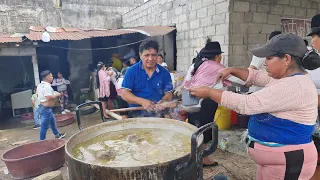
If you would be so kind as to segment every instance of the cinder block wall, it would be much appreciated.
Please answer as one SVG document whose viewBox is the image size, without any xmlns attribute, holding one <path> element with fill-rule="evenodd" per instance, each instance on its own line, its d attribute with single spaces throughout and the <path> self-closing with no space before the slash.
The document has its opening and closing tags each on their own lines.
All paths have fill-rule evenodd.
<svg viewBox="0 0 320 180">
<path fill-rule="evenodd" d="M 166 26 L 175 25 L 177 29 L 177 70 L 186 72 L 196 54 L 196 50 L 200 50 L 205 44 L 207 37 L 220 42 L 222 46 L 222 50 L 225 52 L 224 55 L 225 63 L 227 60 L 229 51 L 228 44 L 229 40 L 228 36 L 229 32 L 229 12 L 230 8 L 229 4 L 230 0 L 151 0 L 141 6 L 130 11 L 122 16 L 122 23 L 123 27 L 132 27 L 148 25 L 153 25 L 151 26 L 159 25 Z"/>
<path fill-rule="evenodd" d="M 270 33 L 275 30 L 281 30 L 281 18 L 311 19 L 315 15 L 319 13 L 320 7 L 318 0 L 224 0 L 150 0 L 150 1 L 130 11 L 122 16 L 122 25 L 125 27 L 133 27 L 147 25 L 164 25 L 162 26 L 175 25 L 177 28 L 177 44 L 178 70 L 186 71 L 195 55 L 195 51 L 200 49 L 205 44 L 206 36 L 221 43 L 224 54 L 224 64 L 230 66 L 247 67 L 251 61 L 252 54 L 248 50 L 263 45 L 266 41 Z"/>
<path fill-rule="evenodd" d="M 19 32 L 28 32 L 30 26 L 47 26 L 66 27 L 89 28 L 117 28 L 121 27 L 121 14 L 127 12 L 143 3 L 143 0 L 118 0 L 114 1 L 100 0 L 61 0 L 63 6 L 59 7 L 55 7 L 53 2 L 57 0 L 0 0 L 0 33 L 6 32 L 10 33 Z"/>
<path fill-rule="evenodd" d="M 269 35 L 272 31 L 279 30 L 281 31 L 281 18 L 310 19 L 319 12 L 320 7 L 320 3 L 309 0 L 235 0 L 231 0 L 230 5 L 230 11 L 229 18 L 230 16 L 229 31 L 229 52 L 228 65 L 233 66 L 248 67 L 251 61 L 252 55 L 249 51 L 250 49 L 258 47 L 262 45 L 266 42 Z"/>
</svg>

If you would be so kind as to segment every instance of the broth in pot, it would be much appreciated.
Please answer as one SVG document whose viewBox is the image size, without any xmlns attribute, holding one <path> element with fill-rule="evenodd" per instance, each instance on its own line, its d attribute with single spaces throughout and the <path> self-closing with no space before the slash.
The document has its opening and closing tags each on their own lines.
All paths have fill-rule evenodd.
<svg viewBox="0 0 320 180">
<path fill-rule="evenodd" d="M 184 156 L 191 152 L 191 142 L 189 136 L 175 131 L 169 130 L 150 128 L 134 128 L 124 130 L 105 133 L 93 138 L 75 145 L 72 149 L 72 153 L 75 158 L 90 164 L 112 167 L 122 167 L 145 166 L 167 162 Z"/>
</svg>

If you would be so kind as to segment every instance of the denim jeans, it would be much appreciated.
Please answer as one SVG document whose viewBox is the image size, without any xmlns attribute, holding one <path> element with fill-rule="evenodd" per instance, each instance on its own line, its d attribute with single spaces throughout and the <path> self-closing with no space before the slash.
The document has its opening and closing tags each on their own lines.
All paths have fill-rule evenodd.
<svg viewBox="0 0 320 180">
<path fill-rule="evenodd" d="M 50 126 L 53 133 L 56 137 L 59 133 L 56 124 L 56 120 L 52 111 L 52 108 L 43 106 L 44 105 L 39 105 L 38 111 L 39 111 L 41 123 L 40 136 L 40 140 L 45 140 L 46 138 L 46 134 L 49 127 Z"/>
<path fill-rule="evenodd" d="M 40 125 L 40 121 L 39 108 L 34 108 L 33 113 L 34 111 L 34 115 L 35 125 Z"/>
</svg>

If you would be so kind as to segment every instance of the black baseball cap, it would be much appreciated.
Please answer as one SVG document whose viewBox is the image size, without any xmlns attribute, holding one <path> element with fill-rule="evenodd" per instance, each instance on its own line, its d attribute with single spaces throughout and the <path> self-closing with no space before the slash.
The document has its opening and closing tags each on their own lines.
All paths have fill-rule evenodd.
<svg viewBox="0 0 320 180">
<path fill-rule="evenodd" d="M 290 33 L 284 33 L 286 34 L 281 34 L 274 37 L 266 43 L 266 44 L 259 48 L 252 49 L 251 52 L 254 56 L 261 57 L 268 57 L 283 54 L 289 54 L 293 56 L 301 57 L 305 57 L 304 56 L 308 50 L 302 38 L 294 34 Z"/>
</svg>

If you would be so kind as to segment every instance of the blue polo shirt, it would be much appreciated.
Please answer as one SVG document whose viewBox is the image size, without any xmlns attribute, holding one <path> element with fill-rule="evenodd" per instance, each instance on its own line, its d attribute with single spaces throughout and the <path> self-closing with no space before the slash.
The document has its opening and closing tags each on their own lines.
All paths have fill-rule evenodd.
<svg viewBox="0 0 320 180">
<path fill-rule="evenodd" d="M 150 78 L 144 69 L 142 64 L 142 60 L 138 63 L 127 69 L 122 85 L 122 88 L 130 90 L 135 96 L 150 100 L 151 101 L 156 103 L 162 99 L 165 94 L 172 91 L 173 89 L 172 80 L 169 71 L 157 64 L 156 66 L 156 70 Z M 131 107 L 136 107 L 141 105 L 133 104 L 128 105 Z"/>
</svg>

